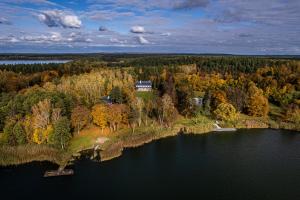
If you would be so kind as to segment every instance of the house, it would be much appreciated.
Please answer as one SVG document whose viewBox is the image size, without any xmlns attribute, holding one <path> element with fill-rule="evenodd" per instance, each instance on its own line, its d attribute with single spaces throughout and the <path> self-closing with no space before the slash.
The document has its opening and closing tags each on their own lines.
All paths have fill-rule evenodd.
<svg viewBox="0 0 300 200">
<path fill-rule="evenodd" d="M 141 81 L 137 81 L 135 85 L 137 91 L 151 91 L 152 89 L 152 82 L 150 81 L 143 81 L 139 80 Z"/>
<path fill-rule="evenodd" d="M 111 100 L 110 96 L 105 96 L 100 99 L 103 103 L 110 105 L 112 104 L 112 100 Z"/>
</svg>

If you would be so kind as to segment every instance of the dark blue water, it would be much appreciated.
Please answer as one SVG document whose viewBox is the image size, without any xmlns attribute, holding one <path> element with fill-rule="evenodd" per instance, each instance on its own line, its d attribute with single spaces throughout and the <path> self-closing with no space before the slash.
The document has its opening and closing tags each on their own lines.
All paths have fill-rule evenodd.
<svg viewBox="0 0 300 200">
<path fill-rule="evenodd" d="M 120 157 L 111 161 L 99 163 L 88 160 L 77 161 L 73 167 L 76 175 L 69 177 L 42 178 L 44 171 L 56 167 L 46 163 L 34 163 L 21 166 L 0 169 L 0 179 L 1 199 L 53 199 L 152 199 L 200 199 L 261 200 L 296 200 L 300 199 L 300 134 L 296 132 L 264 129 L 265 130 L 240 130 L 235 133 L 216 133 L 205 135 L 185 135 L 163 139 L 138 148 L 125 150 L 124 154 Z"/>
<path fill-rule="evenodd" d="M 70 62 L 72 60 L 0 60 L 0 65 L 9 65 L 26 64 L 48 64 L 55 63 L 57 64 Z"/>
</svg>

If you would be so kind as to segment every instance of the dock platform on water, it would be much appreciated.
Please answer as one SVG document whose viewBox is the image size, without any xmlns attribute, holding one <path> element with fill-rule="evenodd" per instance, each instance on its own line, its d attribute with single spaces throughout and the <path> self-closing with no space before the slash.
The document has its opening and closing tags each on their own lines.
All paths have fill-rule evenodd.
<svg viewBox="0 0 300 200">
<path fill-rule="evenodd" d="M 236 131 L 238 129 L 234 128 L 217 128 L 213 129 L 213 131 L 220 132 L 232 131 Z"/>
<path fill-rule="evenodd" d="M 235 131 L 238 129 L 234 128 L 221 128 L 219 125 L 218 121 L 217 120 L 215 124 L 212 124 L 217 128 L 213 129 L 213 131 L 220 132 Z"/>
<path fill-rule="evenodd" d="M 64 176 L 69 176 L 74 174 L 74 170 L 70 169 L 64 169 L 60 170 L 61 169 L 57 170 L 50 170 L 45 172 L 44 177 L 49 177 Z"/>
</svg>

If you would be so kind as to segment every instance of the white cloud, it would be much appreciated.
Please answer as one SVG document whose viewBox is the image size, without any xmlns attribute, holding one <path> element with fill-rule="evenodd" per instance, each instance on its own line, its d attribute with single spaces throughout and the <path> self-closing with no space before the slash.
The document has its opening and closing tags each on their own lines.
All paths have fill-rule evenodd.
<svg viewBox="0 0 300 200">
<path fill-rule="evenodd" d="M 28 3 L 38 5 L 57 5 L 57 4 L 50 1 L 44 0 L 1 0 L 5 3 L 23 4 Z"/>
<path fill-rule="evenodd" d="M 149 44 L 150 43 L 147 39 L 142 36 L 138 36 L 137 39 L 140 44 Z"/>
<path fill-rule="evenodd" d="M 166 36 L 167 37 L 171 35 L 171 33 L 169 32 L 165 32 L 167 33 L 163 33 L 159 34 L 162 36 Z"/>
<path fill-rule="evenodd" d="M 131 26 L 130 32 L 135 33 L 140 33 L 138 34 L 145 33 L 146 32 L 144 27 L 142 26 L 133 26 L 132 28 Z"/>
<path fill-rule="evenodd" d="M 115 43 L 122 44 L 126 44 L 127 42 L 127 40 L 121 40 L 117 38 L 112 38 L 111 37 L 110 42 Z"/>
<path fill-rule="evenodd" d="M 11 25 L 11 23 L 7 18 L 1 17 L 0 18 L 0 24 Z"/>
<path fill-rule="evenodd" d="M 82 24 L 81 20 L 75 15 L 65 13 L 65 12 L 58 10 L 47 10 L 49 11 L 44 11 L 39 14 L 38 15 L 38 19 L 49 27 L 54 27 L 73 28 L 80 28 Z"/>
</svg>

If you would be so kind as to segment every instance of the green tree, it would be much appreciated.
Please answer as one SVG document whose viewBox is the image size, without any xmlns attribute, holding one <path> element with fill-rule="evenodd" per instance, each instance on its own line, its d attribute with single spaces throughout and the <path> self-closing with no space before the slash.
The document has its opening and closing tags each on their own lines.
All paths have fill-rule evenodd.
<svg viewBox="0 0 300 200">
<path fill-rule="evenodd" d="M 16 143 L 19 145 L 26 144 L 27 142 L 26 138 L 26 134 L 22 126 L 21 122 L 17 122 L 14 126 L 13 128 L 13 132 L 15 139 Z"/>
<path fill-rule="evenodd" d="M 62 118 L 58 119 L 54 125 L 54 130 L 51 135 L 50 133 L 49 140 L 49 144 L 50 144 L 58 148 L 65 149 L 67 146 L 72 136 L 70 132 L 70 123 L 69 119 L 65 117 L 60 117 Z"/>
<path fill-rule="evenodd" d="M 17 143 L 14 136 L 13 132 L 14 124 L 15 126 L 15 121 L 8 121 L 5 125 L 3 131 L 4 132 L 3 135 L 3 140 L 6 144 L 11 145 L 16 145 Z"/>
<path fill-rule="evenodd" d="M 121 87 L 116 86 L 118 87 L 115 87 L 111 90 L 110 95 L 110 97 L 113 103 L 117 103 L 120 104 L 124 103 L 125 99 L 123 92 L 120 88 Z"/>
</svg>

